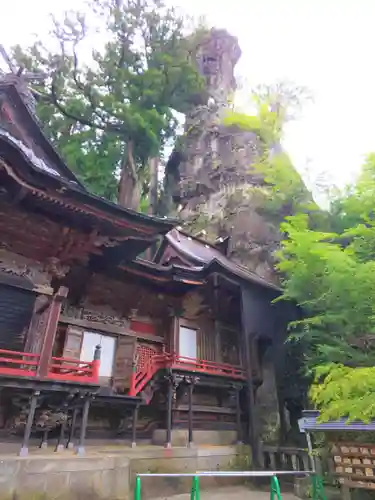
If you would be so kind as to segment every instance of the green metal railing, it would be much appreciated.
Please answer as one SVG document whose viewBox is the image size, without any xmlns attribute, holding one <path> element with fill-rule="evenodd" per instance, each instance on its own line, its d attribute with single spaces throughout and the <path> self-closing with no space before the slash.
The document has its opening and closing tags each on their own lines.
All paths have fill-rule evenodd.
<svg viewBox="0 0 375 500">
<path fill-rule="evenodd" d="M 192 482 L 190 500 L 200 500 L 200 477 L 270 477 L 270 500 L 282 500 L 278 476 L 290 475 L 299 476 L 311 476 L 313 500 L 327 500 L 324 490 L 322 478 L 312 471 L 206 471 L 208 472 L 184 473 L 144 473 L 136 475 L 134 494 L 134 500 L 141 500 L 141 477 L 192 477 Z"/>
</svg>

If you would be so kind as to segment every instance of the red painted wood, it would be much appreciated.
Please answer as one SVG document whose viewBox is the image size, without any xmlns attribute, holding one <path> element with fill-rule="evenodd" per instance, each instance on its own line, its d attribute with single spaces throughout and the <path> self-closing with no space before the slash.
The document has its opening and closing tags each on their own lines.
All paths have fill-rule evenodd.
<svg viewBox="0 0 375 500">
<path fill-rule="evenodd" d="M 141 391 L 160 369 L 171 368 L 202 373 L 211 375 L 222 376 L 234 379 L 246 380 L 245 370 L 239 367 L 226 364 L 186 357 L 168 353 L 158 353 L 154 354 L 150 353 L 148 359 L 143 356 L 142 361 L 138 363 L 129 392 L 129 396 L 136 396 Z"/>
<path fill-rule="evenodd" d="M 137 320 L 131 320 L 130 323 L 130 329 L 135 332 L 137 333 L 155 335 L 156 333 L 156 329 L 154 324 Z"/>
<path fill-rule="evenodd" d="M 0 349 L 0 354 L 4 353 L 5 354 L 9 354 L 23 356 L 31 357 L 35 357 L 39 358 L 39 354 L 33 353 L 23 352 L 6 350 L 2 349 Z"/>
<path fill-rule="evenodd" d="M 71 382 L 99 384 L 99 374 L 100 360 L 94 360 L 90 362 L 73 361 L 78 365 L 73 367 L 69 358 L 63 358 L 53 357 L 51 363 L 49 363 L 47 372 L 45 378 L 51 380 L 58 380 Z M 39 378 L 38 368 L 40 363 L 39 355 L 32 353 L 12 351 L 2 349 L 0 352 L 0 376 L 34 377 Z M 20 368 L 15 368 L 7 366 L 2 366 L 3 363 L 10 364 L 18 364 Z M 24 360 L 27 358 L 34 358 L 34 360 Z M 36 368 L 34 370 L 30 369 L 32 367 Z"/>
<path fill-rule="evenodd" d="M 40 357 L 38 369 L 38 374 L 41 378 L 48 376 L 49 372 L 48 368 L 52 357 L 52 351 L 57 329 L 58 322 L 60 315 L 62 303 L 62 300 L 67 297 L 68 291 L 67 287 L 60 287 L 58 291 L 54 296 L 50 306 L 44 334 L 44 337 Z"/>
</svg>

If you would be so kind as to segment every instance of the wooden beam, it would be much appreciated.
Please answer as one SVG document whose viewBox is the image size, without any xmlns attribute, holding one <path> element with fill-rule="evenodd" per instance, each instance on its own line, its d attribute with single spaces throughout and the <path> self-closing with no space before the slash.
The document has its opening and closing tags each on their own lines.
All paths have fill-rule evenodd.
<svg viewBox="0 0 375 500">
<path fill-rule="evenodd" d="M 109 333 L 122 336 L 128 336 L 146 340 L 153 341 L 159 343 L 165 343 L 166 339 L 163 337 L 152 335 L 137 333 L 129 330 L 124 327 L 97 322 L 93 322 L 88 320 L 76 318 L 71 318 L 67 316 L 61 315 L 59 319 L 60 323 L 81 327 L 87 330 L 93 331 L 99 331 L 105 333 Z"/>
<path fill-rule="evenodd" d="M 43 343 L 40 355 L 40 360 L 38 368 L 38 375 L 41 377 L 47 377 L 50 363 L 52 355 L 52 351 L 57 329 L 61 308 L 62 302 L 67 296 L 69 290 L 65 287 L 60 287 L 58 291 L 53 298 L 49 311 L 44 336 Z"/>
</svg>

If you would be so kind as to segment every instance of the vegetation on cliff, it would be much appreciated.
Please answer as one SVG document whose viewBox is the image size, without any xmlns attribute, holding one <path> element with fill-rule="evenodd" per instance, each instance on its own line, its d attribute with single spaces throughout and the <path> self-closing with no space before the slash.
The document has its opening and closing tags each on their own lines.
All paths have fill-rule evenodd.
<svg viewBox="0 0 375 500">
<path fill-rule="evenodd" d="M 257 113 L 251 116 L 232 111 L 224 118 L 224 124 L 255 132 L 261 140 L 263 147 L 257 163 L 250 166 L 263 173 L 265 184 L 261 191 L 265 194 L 265 206 L 276 214 L 287 215 L 279 226 L 283 237 L 280 250 L 277 254 L 278 263 L 277 267 L 282 277 L 283 299 L 298 302 L 304 318 L 290 324 L 290 345 L 299 347 L 306 379 L 311 381 L 310 397 L 325 420 L 347 416 L 351 419 L 368 420 L 375 417 L 375 399 L 374 395 L 375 365 L 375 216 L 374 208 L 375 192 L 375 154 L 369 155 L 355 185 L 331 196 L 329 210 L 323 211 L 313 202 L 287 154 L 280 149 L 274 153 L 272 148 L 281 141 L 287 112 L 283 105 L 275 107 L 274 93 L 267 92 L 260 97 L 256 94 Z"/>
<path fill-rule="evenodd" d="M 223 119 L 223 124 L 227 127 L 236 127 L 244 131 L 254 132 L 257 136 L 261 146 L 255 162 L 249 165 L 249 169 L 261 174 L 264 179 L 264 184 L 260 191 L 263 196 L 263 210 L 281 217 L 297 213 L 300 210 L 316 210 L 317 208 L 300 175 L 296 170 L 289 156 L 281 147 L 281 142 L 283 138 L 285 125 L 288 121 L 294 118 L 297 111 L 310 96 L 308 90 L 288 82 L 282 82 L 272 85 L 263 85 L 253 91 L 251 99 L 255 109 L 255 114 L 251 115 L 235 110 L 228 111 Z"/>
<path fill-rule="evenodd" d="M 175 111 L 183 112 L 194 103 L 203 88 L 203 82 L 190 58 L 190 46 L 186 39 L 186 22 L 174 9 L 167 7 L 163 0 L 92 0 L 90 14 L 67 13 L 62 22 L 54 22 L 50 39 L 44 44 L 39 41 L 29 48 L 14 47 L 12 51 L 14 61 L 29 70 L 42 72 L 49 76 L 43 85 L 36 88 L 40 96 L 37 112 L 46 133 L 71 167 L 88 188 L 96 194 L 132 208 L 139 208 L 141 199 L 145 202 L 150 191 L 153 197 L 157 196 L 157 181 L 158 161 L 162 154 L 165 144 L 174 139 L 178 126 Z"/>
</svg>

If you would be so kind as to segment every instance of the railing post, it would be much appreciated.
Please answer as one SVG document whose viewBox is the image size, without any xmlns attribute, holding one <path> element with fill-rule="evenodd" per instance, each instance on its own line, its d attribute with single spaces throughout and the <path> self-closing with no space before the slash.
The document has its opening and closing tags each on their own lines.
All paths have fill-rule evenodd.
<svg viewBox="0 0 375 500">
<path fill-rule="evenodd" d="M 276 494 L 276 499 L 278 500 L 282 500 L 282 498 L 279 483 L 277 476 L 273 476 L 271 477 L 270 490 L 270 500 L 274 500 Z"/>
<path fill-rule="evenodd" d="M 194 476 L 192 480 L 192 486 L 191 491 L 190 500 L 200 500 L 200 491 L 199 478 L 198 476 Z"/>
<path fill-rule="evenodd" d="M 312 496 L 313 500 L 327 500 L 324 489 L 323 482 L 322 478 L 316 474 L 312 474 L 311 478 L 312 482 Z"/>
<path fill-rule="evenodd" d="M 44 335 L 42 346 L 40 354 L 39 365 L 37 371 L 37 375 L 42 378 L 47 377 L 49 373 L 49 366 L 51 359 L 53 346 L 57 329 L 58 322 L 60 314 L 62 302 L 67 296 L 69 290 L 65 287 L 60 287 L 58 291 L 54 296 L 50 305 Z"/>
<path fill-rule="evenodd" d="M 132 369 L 131 373 L 130 382 L 129 393 L 128 391 L 129 396 L 136 396 L 136 376 L 137 364 L 137 360 L 133 360 L 132 365 Z"/>
<path fill-rule="evenodd" d="M 99 372 L 100 366 L 101 350 L 101 346 L 97 345 L 95 349 L 94 356 L 92 364 L 92 377 L 94 382 L 97 383 L 99 382 Z"/>
<path fill-rule="evenodd" d="M 134 500 L 141 500 L 141 478 L 138 476 L 136 476 L 134 494 Z"/>
</svg>

